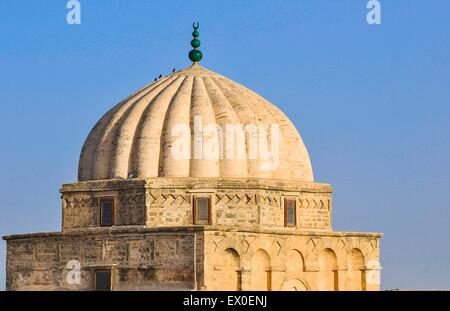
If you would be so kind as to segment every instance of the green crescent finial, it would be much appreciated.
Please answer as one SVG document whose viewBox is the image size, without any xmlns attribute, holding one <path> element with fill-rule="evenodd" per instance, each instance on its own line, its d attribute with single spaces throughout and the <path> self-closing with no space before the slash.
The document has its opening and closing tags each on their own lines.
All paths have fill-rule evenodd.
<svg viewBox="0 0 450 311">
<path fill-rule="evenodd" d="M 194 49 L 189 52 L 189 58 L 192 62 L 196 63 L 200 61 L 201 60 L 203 56 L 202 52 L 197 48 L 199 48 L 201 44 L 199 38 L 198 40 L 199 34 L 199 30 L 198 32 L 199 25 L 198 21 L 197 23 L 193 23 L 193 27 L 194 31 L 193 30 L 192 36 L 194 37 L 192 41 L 191 40 L 191 45 Z"/>
</svg>

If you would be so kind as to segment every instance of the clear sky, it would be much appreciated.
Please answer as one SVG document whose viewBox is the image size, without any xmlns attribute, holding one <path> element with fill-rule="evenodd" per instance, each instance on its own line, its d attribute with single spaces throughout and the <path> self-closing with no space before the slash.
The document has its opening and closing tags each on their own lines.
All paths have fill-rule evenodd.
<svg viewBox="0 0 450 311">
<path fill-rule="evenodd" d="M 309 150 L 317 182 L 329 182 L 334 186 L 333 224 L 335 230 L 385 232 L 381 245 L 383 289 L 450 289 L 450 18 L 450 2 L 446 0 L 382 0 L 382 25 L 367 25 L 367 0 L 349 0 L 269 1 L 265 0 L 213 1 L 81 0 L 81 25 L 66 24 L 66 0 L 1 0 L 0 5 L 0 131 L 3 143 L 0 154 L 0 235 L 30 232 L 60 230 L 61 210 L 59 187 L 64 183 L 76 181 L 79 152 L 90 129 L 106 110 L 159 75 L 188 66 L 192 21 L 200 21 L 200 36 L 204 58 L 201 64 L 258 92 L 282 109 L 297 126 Z M 4 289 L 5 242 L 0 243 L 0 289 Z"/>
</svg>

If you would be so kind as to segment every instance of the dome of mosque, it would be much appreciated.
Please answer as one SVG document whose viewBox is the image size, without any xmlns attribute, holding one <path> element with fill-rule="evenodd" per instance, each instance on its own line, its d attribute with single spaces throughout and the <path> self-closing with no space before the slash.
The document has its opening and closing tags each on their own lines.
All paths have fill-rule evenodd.
<svg viewBox="0 0 450 311">
<path fill-rule="evenodd" d="M 275 106 L 254 92 L 231 80 L 204 68 L 194 62 L 192 66 L 164 77 L 146 86 L 114 107 L 101 118 L 89 134 L 82 149 L 79 165 L 79 180 L 117 179 L 165 177 L 261 178 L 306 181 L 313 182 L 312 169 L 308 153 L 298 132 L 288 117 Z"/>
</svg>

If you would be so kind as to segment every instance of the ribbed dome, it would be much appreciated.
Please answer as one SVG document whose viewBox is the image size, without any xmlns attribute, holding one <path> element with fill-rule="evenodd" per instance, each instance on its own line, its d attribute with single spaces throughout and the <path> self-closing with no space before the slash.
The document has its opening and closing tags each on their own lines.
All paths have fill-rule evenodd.
<svg viewBox="0 0 450 311">
<path fill-rule="evenodd" d="M 114 107 L 102 117 L 91 131 L 82 149 L 79 165 L 79 181 L 112 179 L 167 177 L 257 178 L 264 178 L 313 182 L 313 176 L 309 156 L 302 140 L 294 125 L 290 121 L 279 109 L 260 96 L 248 89 L 220 75 L 194 64 L 194 65 L 163 78 L 143 88 Z M 195 130 L 194 119 L 200 117 L 204 126 L 215 124 L 225 129 L 227 124 L 256 125 L 262 128 L 272 125 L 279 125 L 279 151 L 278 164 L 269 169 L 263 165 L 264 159 L 251 157 L 252 151 L 250 135 L 244 135 L 245 139 L 236 149 L 243 148 L 246 157 L 229 157 L 216 155 L 209 157 L 194 156 L 194 146 L 195 137 L 200 137 L 205 146 L 221 145 L 220 132 L 206 135 L 206 130 L 198 136 L 194 135 Z M 175 146 L 184 140 L 191 154 L 190 158 L 180 158 L 173 155 Z M 173 136 L 174 129 L 178 126 L 188 128 L 188 136 Z M 268 131 L 256 134 L 270 143 L 273 135 Z"/>
</svg>

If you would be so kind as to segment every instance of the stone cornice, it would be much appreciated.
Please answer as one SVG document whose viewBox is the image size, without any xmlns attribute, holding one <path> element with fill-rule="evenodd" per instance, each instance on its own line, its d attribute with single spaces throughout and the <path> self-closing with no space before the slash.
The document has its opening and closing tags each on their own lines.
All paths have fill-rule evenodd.
<svg viewBox="0 0 450 311">
<path fill-rule="evenodd" d="M 258 190 L 268 190 L 294 192 L 321 193 L 332 193 L 333 190 L 330 184 L 320 183 L 299 182 L 291 181 L 265 179 L 229 178 L 225 179 L 215 178 L 160 178 L 142 179 L 121 179 L 86 181 L 68 184 L 64 184 L 60 190 L 61 193 L 91 191 L 103 191 L 123 189 L 140 189 L 144 188 L 151 189 L 235 189 Z"/>
<path fill-rule="evenodd" d="M 236 232 L 253 234 L 267 234 L 305 236 L 328 237 L 358 237 L 373 238 L 377 239 L 382 237 L 383 233 L 351 232 L 328 232 L 312 231 L 284 228 L 239 228 L 223 226 L 191 226 L 169 227 L 158 227 L 150 228 L 142 226 L 122 226 L 118 227 L 107 228 L 99 227 L 75 229 L 66 230 L 62 232 L 45 232 L 4 236 L 2 240 L 10 241 L 14 240 L 38 238 L 74 236 L 103 236 L 107 235 L 113 238 L 128 234 L 183 234 L 202 233 L 210 232 L 219 233 Z"/>
</svg>

